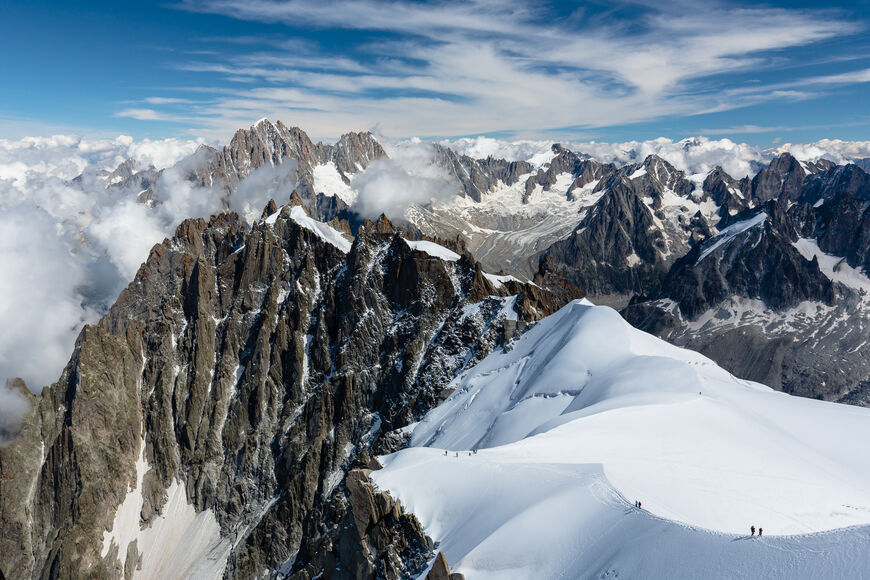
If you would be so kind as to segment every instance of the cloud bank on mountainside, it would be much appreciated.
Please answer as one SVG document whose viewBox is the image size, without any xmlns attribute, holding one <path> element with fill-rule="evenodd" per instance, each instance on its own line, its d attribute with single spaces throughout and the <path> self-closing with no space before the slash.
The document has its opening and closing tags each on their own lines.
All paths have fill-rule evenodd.
<svg viewBox="0 0 870 580">
<path fill-rule="evenodd" d="M 587 155 L 601 162 L 610 162 L 619 165 L 642 162 L 649 155 L 658 155 L 679 169 L 691 174 L 706 173 L 719 166 L 734 178 L 750 177 L 777 155 L 787 152 L 802 161 L 816 161 L 823 158 L 842 164 L 870 157 L 870 141 L 847 141 L 827 139 L 805 144 L 786 143 L 775 147 L 765 147 L 734 142 L 729 139 L 712 139 L 702 136 L 687 138 L 677 141 L 663 137 L 651 140 L 618 142 L 572 141 L 562 142 L 564 146 L 578 153 Z M 441 144 L 449 147 L 460 153 L 475 157 L 490 157 L 512 160 L 529 160 L 534 164 L 546 162 L 552 157 L 547 153 L 552 143 L 548 141 L 530 140 L 507 141 L 482 137 L 441 140 Z"/>
<path fill-rule="evenodd" d="M 35 393 L 56 380 L 70 356 L 75 339 L 83 325 L 96 322 L 132 278 L 154 244 L 171 235 L 180 222 L 189 217 L 205 217 L 230 207 L 249 219 L 257 218 L 271 195 L 293 189 L 287 178 L 293 164 L 256 172 L 231 203 L 220 185 L 212 188 L 197 187 L 187 177 L 204 152 L 196 153 L 198 141 L 136 141 L 123 136 L 113 140 L 88 140 L 66 136 L 0 142 L 0 271 L 0 381 L 20 376 Z M 139 191 L 114 187 L 107 189 L 97 172 L 112 169 L 133 154 L 141 164 L 167 168 L 153 185 L 153 208 L 137 200 Z"/>
<path fill-rule="evenodd" d="M 170 234 L 184 218 L 206 216 L 225 209 L 236 210 L 249 222 L 257 218 L 268 199 L 285 200 L 292 188 L 293 163 L 262 167 L 244 179 L 231 197 L 221 187 L 201 188 L 187 178 L 206 152 L 197 152 L 200 142 L 171 139 L 135 141 L 126 135 L 113 139 L 87 139 L 59 134 L 49 137 L 29 137 L 16 141 L 0 140 L 0 261 L 4 275 L 0 281 L 0 380 L 21 375 L 35 392 L 56 379 L 71 352 L 74 341 L 82 325 L 96 321 L 135 274 L 151 247 Z M 719 164 L 735 177 L 754 174 L 758 167 L 782 151 L 790 151 L 800 159 L 813 160 L 823 157 L 839 162 L 870 157 L 870 142 L 820 141 L 808 144 L 787 144 L 774 149 L 701 137 L 675 141 L 664 139 L 618 143 L 572 142 L 563 144 L 578 152 L 619 164 L 639 162 L 649 154 L 657 154 L 689 173 L 704 173 Z M 363 218 L 385 213 L 392 218 L 401 218 L 408 205 L 450 201 L 460 188 L 452 176 L 433 161 L 433 145 L 419 140 L 381 141 L 390 155 L 354 177 L 352 185 L 357 194 L 354 208 Z M 488 156 L 530 160 L 537 167 L 552 159 L 549 141 L 506 141 L 477 136 L 440 142 L 477 159 Z M 153 165 L 164 172 L 152 186 L 155 204 L 151 207 L 137 201 L 138 191 L 105 187 L 105 174 L 132 156 L 141 166 Z"/>
</svg>

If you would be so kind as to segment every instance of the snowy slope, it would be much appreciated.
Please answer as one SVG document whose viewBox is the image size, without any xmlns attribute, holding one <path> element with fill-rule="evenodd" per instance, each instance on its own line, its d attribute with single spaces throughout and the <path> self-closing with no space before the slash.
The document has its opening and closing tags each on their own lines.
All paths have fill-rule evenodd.
<svg viewBox="0 0 870 580">
<path fill-rule="evenodd" d="M 630 327 L 613 310 L 576 300 L 526 333 L 509 352 L 496 352 L 454 382 L 455 393 L 414 428 L 410 448 L 384 458 L 385 469 L 371 474 L 379 486 L 389 490 L 421 519 L 452 565 L 469 578 L 510 578 L 601 577 L 606 571 L 624 577 L 861 577 L 870 572 L 870 557 L 863 548 L 870 535 L 870 464 L 862 448 L 870 432 L 870 410 L 788 396 L 758 384 L 737 380 L 700 354 L 680 349 Z M 766 528 L 765 540 L 746 538 L 750 524 Z M 643 501 L 643 512 L 632 507 L 635 498 Z"/>
<path fill-rule="evenodd" d="M 710 239 L 712 243 L 702 251 L 696 262 L 697 264 L 721 246 L 727 243 L 741 233 L 751 228 L 764 223 L 768 218 L 767 213 L 761 212 L 748 219 L 730 225 L 715 236 Z"/>
<path fill-rule="evenodd" d="M 333 161 L 329 161 L 327 164 L 317 165 L 313 168 L 314 190 L 329 196 L 335 195 L 351 206 L 356 200 L 358 194 L 352 187 L 343 181 Z"/>
<path fill-rule="evenodd" d="M 346 239 L 341 233 L 325 223 L 315 220 L 308 215 L 302 207 L 298 206 L 293 206 L 290 211 L 290 218 L 294 220 L 298 225 L 315 233 L 319 238 L 336 247 L 345 253 L 349 252 L 352 246 L 352 242 Z M 274 225 L 280 215 L 281 209 L 278 210 L 264 219 L 267 224 Z"/>
<path fill-rule="evenodd" d="M 460 259 L 460 255 L 445 247 L 430 241 L 415 241 L 405 239 L 405 241 L 409 247 L 416 251 L 423 252 L 433 257 L 439 258 L 446 261 L 454 262 Z"/>
<path fill-rule="evenodd" d="M 144 501 L 142 492 L 144 476 L 151 468 L 145 457 L 144 436 L 140 443 L 140 453 L 136 465 L 136 483 L 116 511 L 111 531 L 104 532 L 101 556 L 105 558 L 114 546 L 117 550 L 117 559 L 122 567 L 126 565 L 128 549 L 133 541 L 142 561 L 132 570 L 127 571 L 131 578 L 204 579 L 222 577 L 232 545 L 222 537 L 220 527 L 211 509 L 197 513 L 194 506 L 188 503 L 186 485 L 174 480 L 167 491 L 168 498 L 158 514 L 143 530 L 140 526 L 140 514 Z"/>
<path fill-rule="evenodd" d="M 809 260 L 817 258 L 820 269 L 830 280 L 842 283 L 856 290 L 862 290 L 870 292 L 870 281 L 862 269 L 852 268 L 846 261 L 845 257 L 833 256 L 822 251 L 815 239 L 800 238 L 793 244 L 803 257 Z"/>
</svg>

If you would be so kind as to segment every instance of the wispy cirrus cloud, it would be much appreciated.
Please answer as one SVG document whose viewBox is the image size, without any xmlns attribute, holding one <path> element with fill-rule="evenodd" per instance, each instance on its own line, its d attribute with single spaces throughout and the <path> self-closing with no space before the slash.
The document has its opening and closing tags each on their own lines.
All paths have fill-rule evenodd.
<svg viewBox="0 0 870 580">
<path fill-rule="evenodd" d="M 390 135 L 454 135 L 501 132 L 532 136 L 548 129 L 601 127 L 634 123 L 660 118 L 723 111 L 773 101 L 792 101 L 819 96 L 820 88 L 866 82 L 866 69 L 828 75 L 790 73 L 788 81 L 747 83 L 736 76 L 793 66 L 788 51 L 862 32 L 864 24 L 835 11 L 736 6 L 725 3 L 686 2 L 663 5 L 639 2 L 616 3 L 611 11 L 580 5 L 570 13 L 537 4 L 489 1 L 421 3 L 408 1 L 378 2 L 368 1 L 184 0 L 174 7 L 189 12 L 215 14 L 244 21 L 285 25 L 286 36 L 213 38 L 208 41 L 230 49 L 190 57 L 173 65 L 186 72 L 216 75 L 235 86 L 210 96 L 208 106 L 167 103 L 172 112 L 163 112 L 155 101 L 116 114 L 139 119 L 181 121 L 202 127 L 205 135 L 218 138 L 262 115 L 290 120 L 317 135 L 334 136 L 349 129 L 376 127 Z M 306 36 L 311 29 L 353 35 L 339 42 L 321 34 L 316 42 Z"/>
</svg>

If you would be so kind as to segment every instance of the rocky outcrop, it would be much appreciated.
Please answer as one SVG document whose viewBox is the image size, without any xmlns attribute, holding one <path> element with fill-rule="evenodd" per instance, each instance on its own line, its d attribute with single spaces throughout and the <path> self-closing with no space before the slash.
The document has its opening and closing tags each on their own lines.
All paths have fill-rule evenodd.
<svg viewBox="0 0 870 580">
<path fill-rule="evenodd" d="M 801 191 L 804 180 L 808 175 L 821 171 L 826 171 L 834 167 L 835 163 L 822 159 L 816 162 L 809 162 L 801 163 L 790 154 L 786 152 L 773 159 L 768 167 L 762 169 L 753 179 L 751 185 L 752 198 L 755 203 L 762 203 L 772 200 L 777 200 L 784 205 L 795 200 Z"/>
<path fill-rule="evenodd" d="M 274 124 L 264 119 L 249 129 L 237 131 L 230 143 L 221 150 L 211 149 L 205 159 L 195 170 L 196 181 L 205 187 L 221 183 L 230 192 L 234 191 L 238 184 L 254 170 L 266 166 L 277 166 L 290 159 L 298 165 L 292 173 L 296 180 L 296 188 L 304 199 L 314 199 L 318 193 L 314 179 L 314 167 L 332 162 L 339 176 L 345 183 L 349 183 L 349 176 L 362 171 L 375 160 L 385 158 L 386 153 L 370 132 L 345 134 L 333 145 L 320 143 L 314 144 L 303 130 L 297 127 L 288 127 L 280 121 Z M 331 198 L 335 192 L 327 192 Z"/>
<path fill-rule="evenodd" d="M 439 552 L 436 557 L 430 570 L 427 574 L 426 580 L 464 580 L 464 575 L 459 573 L 450 573 L 448 562 L 443 552 Z"/>
<path fill-rule="evenodd" d="M 489 193 L 500 183 L 506 185 L 513 185 L 523 176 L 531 172 L 532 166 L 524 161 L 508 161 L 491 157 L 484 159 L 475 159 L 468 156 L 458 154 L 449 148 L 434 144 L 436 163 L 447 170 L 450 175 L 459 183 L 462 195 L 472 198 L 475 202 L 480 202 L 485 194 Z"/>
<path fill-rule="evenodd" d="M 307 565 L 296 572 L 291 578 L 312 578 L 322 573 L 324 578 L 378 578 L 388 580 L 397 580 L 417 575 L 424 570 L 433 548 L 432 540 L 426 536 L 420 524 L 413 514 L 408 514 L 389 494 L 379 491 L 368 478 L 369 469 L 356 468 L 348 472 L 343 487 L 344 494 L 337 494 L 330 506 L 330 519 L 338 522 L 338 535 L 334 538 L 324 538 Z"/>
<path fill-rule="evenodd" d="M 806 180 L 798 205 L 791 212 L 800 226 L 802 236 L 815 239 L 824 252 L 837 256 L 843 256 L 850 266 L 870 271 L 870 176 L 854 164 L 838 167 L 812 176 Z"/>
<path fill-rule="evenodd" d="M 870 280 L 865 277 L 870 229 L 866 218 L 870 196 L 867 174 L 852 164 L 823 170 L 806 176 L 790 203 L 777 199 L 723 220 L 719 233 L 702 242 L 674 265 L 658 291 L 636 299 L 622 312 L 629 322 L 679 345 L 701 351 L 738 376 L 758 381 L 794 394 L 867 405 L 870 370 L 864 348 L 870 338 Z M 839 361 L 832 370 L 831 360 Z"/>
<path fill-rule="evenodd" d="M 774 202 L 770 202 L 758 209 L 747 211 L 734 217 L 733 223 L 719 234 L 698 245 L 675 264 L 664 281 L 660 294 L 676 301 L 683 315 L 692 319 L 732 295 L 762 300 L 768 307 L 779 310 L 794 306 L 803 301 L 812 300 L 832 304 L 835 296 L 833 283 L 820 271 L 818 260 L 807 261 L 794 246 L 797 236 L 783 210 Z"/>
<path fill-rule="evenodd" d="M 662 249 L 666 247 L 664 235 L 654 227 L 654 217 L 652 212 L 636 193 L 619 180 L 615 180 L 609 184 L 610 193 L 594 206 L 572 236 L 550 247 L 542 258 L 540 274 L 557 274 L 593 295 L 604 295 L 631 292 L 637 289 L 657 286 L 658 280 L 666 271 L 658 257 L 657 248 Z"/>
<path fill-rule="evenodd" d="M 572 234 L 548 247 L 539 257 L 538 275 L 558 274 L 562 278 L 584 289 L 595 301 L 620 307 L 625 306 L 633 294 L 654 293 L 675 261 L 686 254 L 697 243 L 713 234 L 723 212 L 716 213 L 718 205 L 706 203 L 713 197 L 737 199 L 741 196 L 733 191 L 734 181 L 723 172 L 711 174 L 701 189 L 687 179 L 686 175 L 658 156 L 650 155 L 642 163 L 609 169 L 596 181 L 592 194 L 599 197 L 592 206 L 580 210 L 580 219 Z"/>
<path fill-rule="evenodd" d="M 551 149 L 555 156 L 546 167 L 528 178 L 525 183 L 525 193 L 523 197 L 523 203 L 527 203 L 534 194 L 538 185 L 545 191 L 550 190 L 556 183 L 559 176 L 568 173 L 574 179 L 566 193 L 566 199 L 573 200 L 573 193 L 575 189 L 579 189 L 612 173 L 617 169 L 611 164 L 603 164 L 589 158 L 580 156 L 559 144 L 554 144 Z"/>
<path fill-rule="evenodd" d="M 121 578 L 153 570 L 154 553 L 139 531 L 174 516 L 167 506 L 195 510 L 206 530 L 216 530 L 208 545 L 183 556 L 222 570 L 227 578 L 263 576 L 343 577 L 337 561 L 371 575 L 409 573 L 426 554 L 417 525 L 372 491 L 376 510 L 362 507 L 360 480 L 346 481 L 345 474 L 371 449 L 378 453 L 401 444 L 400 428 L 417 419 L 439 401 L 452 378 L 562 304 L 544 291 L 526 283 L 494 288 L 467 254 L 452 263 L 412 249 L 384 219 L 360 230 L 348 254 L 295 222 L 287 205 L 250 229 L 234 213 L 183 222 L 174 236 L 155 247 L 133 281 L 98 325 L 85 328 L 62 378 L 36 398 L 15 445 L 0 448 L 0 524 L 3 529 L 0 568 L 15 578 L 79 576 Z M 367 521 L 365 537 L 348 538 L 342 523 L 349 517 Z M 129 520 L 116 515 L 122 504 L 138 511 Z M 377 563 L 389 553 L 390 566 Z"/>
<path fill-rule="evenodd" d="M 717 167 L 706 176 L 703 185 L 704 198 L 710 199 L 720 207 L 719 212 L 720 218 L 724 219 L 752 206 L 750 193 L 751 183 L 748 177 L 738 180 L 731 177 L 721 167 Z"/>
</svg>

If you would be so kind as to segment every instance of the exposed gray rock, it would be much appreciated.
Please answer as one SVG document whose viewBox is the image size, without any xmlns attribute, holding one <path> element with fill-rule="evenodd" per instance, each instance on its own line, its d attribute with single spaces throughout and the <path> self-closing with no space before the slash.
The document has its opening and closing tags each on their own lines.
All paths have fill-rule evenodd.
<svg viewBox="0 0 870 580">
<path fill-rule="evenodd" d="M 363 170 L 375 160 L 385 158 L 386 154 L 381 146 L 369 132 L 344 134 L 334 145 L 320 143 L 314 144 L 303 130 L 297 127 L 287 127 L 280 121 L 274 124 L 267 120 L 263 120 L 249 129 L 237 131 L 230 143 L 221 150 L 208 148 L 203 163 L 195 169 L 195 179 L 200 185 L 209 186 L 222 183 L 229 193 L 234 191 L 240 182 L 258 167 L 282 165 L 286 160 L 294 160 L 298 164 L 292 174 L 296 179 L 296 187 L 308 207 L 315 208 L 313 201 L 320 192 L 316 191 L 313 171 L 316 165 L 334 163 L 341 179 L 349 184 L 349 176 Z M 319 219 L 331 219 L 338 214 L 324 215 L 314 211 Z"/>
<path fill-rule="evenodd" d="M 450 580 L 450 573 L 448 564 L 445 556 L 443 552 L 438 552 L 432 567 L 428 573 L 427 572 L 426 580 Z"/>
<path fill-rule="evenodd" d="M 867 263 L 870 224 L 867 219 L 870 191 L 866 173 L 852 164 L 820 171 L 806 177 L 791 203 L 774 200 L 723 221 L 723 233 L 700 243 L 673 267 L 661 287 L 648 298 L 638 297 L 622 312 L 629 322 L 679 345 L 701 351 L 738 376 L 755 380 L 794 394 L 860 404 L 869 404 L 870 369 L 864 348 L 870 339 L 870 308 L 866 284 L 862 284 L 860 273 Z M 809 259 L 796 250 L 798 238 L 809 238 L 830 256 L 824 260 L 842 259 L 832 272 L 822 273 L 817 256 Z M 726 226 L 746 221 L 763 211 L 769 217 L 731 236 Z M 859 272 L 855 278 L 828 278 L 850 266 Z"/>
<path fill-rule="evenodd" d="M 782 209 L 773 201 L 755 210 L 749 210 L 734 217 L 732 224 L 757 223 L 732 235 L 727 229 L 696 246 L 669 271 L 660 294 L 671 298 L 677 302 L 683 315 L 692 319 L 732 295 L 761 300 L 770 308 L 782 309 L 794 306 L 803 301 L 810 300 L 832 304 L 835 298 L 834 285 L 820 270 L 817 260 L 807 261 L 793 245 L 798 237 Z"/>
<path fill-rule="evenodd" d="M 517 182 L 521 176 L 529 174 L 533 167 L 525 161 L 508 161 L 491 157 L 484 159 L 474 159 L 465 155 L 459 155 L 451 149 L 435 144 L 435 159 L 438 164 L 446 169 L 452 177 L 456 179 L 461 188 L 461 194 L 480 202 L 485 194 L 493 190 L 500 182 L 505 185 L 511 185 Z"/>
<path fill-rule="evenodd" d="M 133 281 L 98 325 L 85 327 L 61 379 L 36 398 L 15 445 L 0 448 L 0 567 L 15 578 L 66 577 L 121 578 L 152 557 L 140 544 L 127 546 L 123 562 L 117 545 L 102 558 L 103 533 L 111 529 L 115 511 L 136 481 L 135 464 L 142 439 L 149 469 L 143 478 L 141 522 L 146 525 L 165 507 L 166 491 L 174 481 L 182 482 L 191 506 L 214 513 L 229 551 L 225 577 L 283 576 L 339 578 L 351 563 L 361 577 L 400 577 L 428 558 L 418 524 L 373 491 L 371 503 L 356 479 L 344 485 L 346 471 L 356 464 L 371 465 L 368 449 L 380 452 L 402 441 L 392 434 L 429 410 L 454 376 L 562 304 L 553 296 L 528 283 L 494 288 L 468 254 L 452 263 L 412 250 L 384 218 L 361 229 L 347 255 L 290 219 L 288 205 L 271 225 L 261 221 L 250 230 L 234 213 L 183 222 L 172 239 L 155 246 Z M 364 536 L 346 533 L 342 523 L 358 520 L 367 528 Z M 517 321 L 506 319 L 504 309 L 513 305 Z"/>
<path fill-rule="evenodd" d="M 616 170 L 614 165 L 600 163 L 587 157 L 582 157 L 558 144 L 554 144 L 551 149 L 556 155 L 545 168 L 528 178 L 525 184 L 525 193 L 523 199 L 524 203 L 528 202 L 535 190 L 536 186 L 541 186 L 544 191 L 548 191 L 556 182 L 558 176 L 569 172 L 574 179 L 566 194 L 567 199 L 573 199 L 573 191 L 594 181 L 599 180 L 612 173 Z"/>
</svg>

